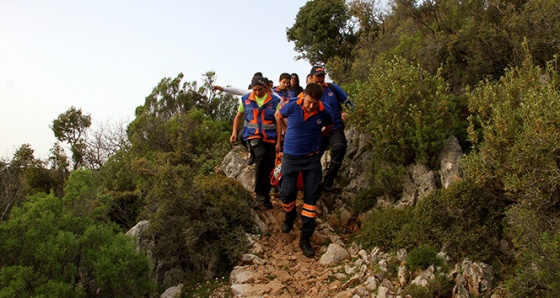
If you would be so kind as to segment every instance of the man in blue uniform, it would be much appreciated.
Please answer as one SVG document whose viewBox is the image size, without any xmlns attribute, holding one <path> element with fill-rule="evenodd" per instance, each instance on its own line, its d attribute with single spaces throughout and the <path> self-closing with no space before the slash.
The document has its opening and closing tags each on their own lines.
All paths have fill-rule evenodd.
<svg viewBox="0 0 560 298">
<path fill-rule="evenodd" d="M 323 66 L 314 66 L 310 72 L 312 82 L 318 84 L 322 87 L 323 93 L 321 99 L 322 102 L 330 106 L 333 116 L 333 127 L 330 133 L 324 136 L 320 152 L 321 156 L 330 146 L 331 152 L 331 160 L 328 166 L 327 172 L 323 180 L 323 189 L 330 192 L 333 191 L 334 181 L 340 169 L 347 150 L 347 140 L 344 133 L 344 124 L 343 120 L 345 113 L 342 106 L 353 107 L 353 105 L 348 98 L 347 94 L 338 85 L 331 83 L 325 83 L 325 70 Z"/>
<path fill-rule="evenodd" d="M 312 257 L 314 252 L 310 239 L 314 232 L 319 188 L 322 174 L 320 148 L 323 134 L 327 134 L 332 126 L 333 118 L 330 108 L 320 101 L 323 91 L 321 85 L 309 83 L 302 94 L 283 105 L 275 115 L 277 124 L 286 131 L 284 141 L 282 166 L 281 168 L 282 176 L 279 182 L 280 195 L 285 216 L 281 229 L 283 233 L 289 233 L 292 229 L 297 216 L 296 207 L 298 173 L 302 173 L 304 188 L 304 204 L 301 214 L 302 226 L 299 246 L 306 257 Z M 286 125 L 284 119 L 288 120 Z"/>
<path fill-rule="evenodd" d="M 252 81 L 252 87 L 251 92 L 242 96 L 237 115 L 234 120 L 230 142 L 235 143 L 238 137 L 237 133 L 240 125 L 243 121 L 242 139 L 249 145 L 255 156 L 255 191 L 257 201 L 263 204 L 268 209 L 273 208 L 270 198 L 271 185 L 269 176 L 275 165 L 276 152 L 281 147 L 276 143 L 280 140 L 281 134 L 276 124 L 275 113 L 281 104 L 282 99 L 276 95 L 269 92 L 263 77 L 255 76 Z"/>
</svg>

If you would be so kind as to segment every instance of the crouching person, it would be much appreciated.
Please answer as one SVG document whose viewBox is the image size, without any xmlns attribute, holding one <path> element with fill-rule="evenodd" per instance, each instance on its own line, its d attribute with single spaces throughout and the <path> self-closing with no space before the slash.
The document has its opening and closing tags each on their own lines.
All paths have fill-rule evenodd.
<svg viewBox="0 0 560 298">
<path fill-rule="evenodd" d="M 299 246 L 306 257 L 314 257 L 314 250 L 311 244 L 310 239 L 314 232 L 319 188 L 322 177 L 322 170 L 320 160 L 320 149 L 322 137 L 332 128 L 333 119 L 330 107 L 321 102 L 322 88 L 319 84 L 309 84 L 301 94 L 282 106 L 275 116 L 278 124 L 286 131 L 283 147 L 283 157 L 281 170 L 282 174 L 279 184 L 280 195 L 285 216 L 281 229 L 285 233 L 289 233 L 292 229 L 297 216 L 296 205 L 298 174 L 302 173 L 304 188 L 304 203 L 301 214 L 302 225 Z M 287 128 L 283 119 L 287 119 Z"/>
</svg>

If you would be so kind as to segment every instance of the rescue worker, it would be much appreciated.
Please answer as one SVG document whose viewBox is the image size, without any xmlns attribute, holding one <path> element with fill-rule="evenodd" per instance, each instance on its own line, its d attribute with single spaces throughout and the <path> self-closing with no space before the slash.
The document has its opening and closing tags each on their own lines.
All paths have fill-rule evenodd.
<svg viewBox="0 0 560 298">
<path fill-rule="evenodd" d="M 275 113 L 278 109 L 282 100 L 281 98 L 267 91 L 267 87 L 264 78 L 257 76 L 252 78 L 251 92 L 242 96 L 238 111 L 235 117 L 230 142 L 235 143 L 238 137 L 238 132 L 241 122 L 244 121 L 244 126 L 242 132 L 242 138 L 250 147 L 254 154 L 255 158 L 255 188 L 256 198 L 258 202 L 263 204 L 265 208 L 269 209 L 273 208 L 270 198 L 270 194 L 271 186 L 269 177 L 275 165 L 275 160 L 277 148 L 277 142 L 280 137 L 280 127 L 276 125 Z"/>
<path fill-rule="evenodd" d="M 279 78 L 279 82 L 278 86 L 272 88 L 272 91 L 282 98 L 283 99 L 283 103 L 288 102 L 291 98 L 296 97 L 294 93 L 290 88 L 291 75 L 287 73 L 282 73 Z"/>
<path fill-rule="evenodd" d="M 342 106 L 353 107 L 353 105 L 348 98 L 347 94 L 338 85 L 331 83 L 325 83 L 325 70 L 323 66 L 313 66 L 310 72 L 311 82 L 321 85 L 323 92 L 321 101 L 330 106 L 333 116 L 333 127 L 330 133 L 324 136 L 320 151 L 321 156 L 330 146 L 331 152 L 331 159 L 324 177 L 322 189 L 329 192 L 334 192 L 334 182 L 340 169 L 347 150 L 347 140 L 344 133 L 344 124 L 343 120 L 346 116 Z"/>
<path fill-rule="evenodd" d="M 304 193 L 303 199 L 304 203 L 301 213 L 301 219 L 302 223 L 299 246 L 306 257 L 312 257 L 315 253 L 310 241 L 315 229 L 315 225 L 318 195 L 320 191 L 319 186 L 322 174 L 320 148 L 323 135 L 329 132 L 333 122 L 333 118 L 330 108 L 320 100 L 323 92 L 321 86 L 317 84 L 309 84 L 300 96 L 283 105 L 275 115 L 277 124 L 286 131 L 284 142 L 281 172 L 282 177 L 279 182 L 280 194 L 285 218 L 280 229 L 284 233 L 289 233 L 292 229 L 297 216 L 296 205 L 296 199 L 298 191 L 297 184 L 299 173 L 302 173 Z M 288 119 L 288 125 L 284 123 L 283 119 Z"/>
</svg>

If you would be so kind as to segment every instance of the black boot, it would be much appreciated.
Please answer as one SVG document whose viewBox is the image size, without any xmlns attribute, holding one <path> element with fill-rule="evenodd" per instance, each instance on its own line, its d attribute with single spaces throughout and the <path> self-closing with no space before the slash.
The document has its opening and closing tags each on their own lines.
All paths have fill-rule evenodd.
<svg viewBox="0 0 560 298">
<path fill-rule="evenodd" d="M 246 163 L 248 164 L 246 165 L 250 165 L 254 164 L 255 160 L 255 155 L 252 149 L 250 149 L 249 152 L 249 157 Z"/>
<path fill-rule="evenodd" d="M 289 221 L 285 219 L 282 224 L 281 229 L 282 232 L 284 233 L 288 233 L 292 230 L 294 223 Z"/>
<path fill-rule="evenodd" d="M 315 255 L 314 250 L 312 246 L 309 238 L 304 237 L 300 237 L 300 240 L 299 247 L 302 249 L 303 255 L 309 258 L 313 257 Z"/>
<path fill-rule="evenodd" d="M 270 200 L 270 195 L 265 196 L 259 193 L 256 194 L 256 199 L 258 203 L 263 204 L 261 205 L 265 208 L 263 209 L 273 209 L 273 206 Z"/>
</svg>

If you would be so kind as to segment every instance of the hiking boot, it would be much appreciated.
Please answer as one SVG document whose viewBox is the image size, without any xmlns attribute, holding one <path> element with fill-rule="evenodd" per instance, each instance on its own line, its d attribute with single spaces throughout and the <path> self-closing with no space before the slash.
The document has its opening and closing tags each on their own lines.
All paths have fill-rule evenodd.
<svg viewBox="0 0 560 298">
<path fill-rule="evenodd" d="M 303 255 L 309 258 L 313 257 L 315 253 L 314 254 L 314 250 L 311 244 L 309 239 L 304 238 L 300 238 L 300 240 L 299 247 L 302 249 Z"/>
<path fill-rule="evenodd" d="M 252 150 L 251 149 L 249 157 L 246 162 L 248 164 L 246 165 L 250 165 L 254 164 L 255 160 L 255 156 Z"/>
<path fill-rule="evenodd" d="M 335 188 L 332 184 L 324 184 L 323 187 L 323 191 L 333 194 L 340 194 L 341 190 L 339 188 Z"/>
<path fill-rule="evenodd" d="M 294 224 L 292 221 L 291 223 L 285 220 L 284 220 L 281 227 L 281 231 L 284 233 L 289 233 L 292 229 Z"/>
</svg>

